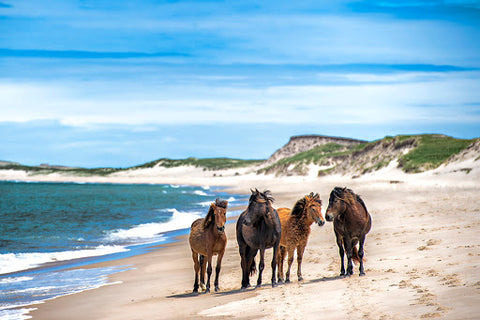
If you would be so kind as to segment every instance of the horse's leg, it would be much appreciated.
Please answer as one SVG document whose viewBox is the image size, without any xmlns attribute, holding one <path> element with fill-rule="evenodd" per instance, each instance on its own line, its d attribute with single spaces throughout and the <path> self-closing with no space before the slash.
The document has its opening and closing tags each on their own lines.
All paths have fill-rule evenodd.
<svg viewBox="0 0 480 320">
<path fill-rule="evenodd" d="M 260 248 L 260 256 L 259 269 L 259 273 L 257 281 L 257 286 L 255 287 L 261 287 L 262 281 L 262 275 L 264 268 L 265 264 L 264 263 L 264 258 L 265 250 L 264 248 Z"/>
<path fill-rule="evenodd" d="M 212 252 L 208 252 L 207 255 L 207 276 L 206 291 L 204 292 L 209 293 L 210 291 L 210 280 L 212 272 L 212 260 L 213 256 Z"/>
<path fill-rule="evenodd" d="M 343 243 L 344 243 L 347 259 L 347 270 L 346 274 L 347 276 L 351 276 L 353 273 L 353 265 L 352 261 L 353 253 L 353 242 L 349 237 L 345 237 Z"/>
<path fill-rule="evenodd" d="M 221 268 L 221 264 L 224 253 L 224 251 L 220 253 L 219 253 L 217 258 L 216 271 L 215 281 L 214 284 L 215 288 L 215 292 L 217 292 L 220 290 L 219 287 L 219 275 Z"/>
<path fill-rule="evenodd" d="M 305 244 L 301 244 L 297 246 L 297 271 L 298 281 L 302 281 L 303 279 L 302 275 L 301 268 L 303 257 L 304 251 L 306 246 Z"/>
<path fill-rule="evenodd" d="M 359 272 L 359 276 L 363 276 L 365 275 L 363 262 L 364 250 L 365 235 L 364 235 L 360 238 L 359 243 L 359 249 L 358 254 L 360 262 Z"/>
<path fill-rule="evenodd" d="M 271 278 L 272 283 L 272 287 L 276 286 L 277 282 L 276 283 L 275 273 L 276 275 L 277 260 L 276 258 L 278 254 L 279 247 L 279 243 L 276 243 L 273 248 L 273 255 L 271 264 L 272 270 L 272 280 Z"/>
<path fill-rule="evenodd" d="M 337 245 L 339 249 L 339 253 L 341 260 L 341 271 L 340 276 L 344 276 L 345 275 L 344 260 L 344 254 L 343 239 L 339 234 L 335 232 Z"/>
<path fill-rule="evenodd" d="M 198 253 L 197 253 L 192 250 L 192 258 L 194 262 L 195 278 L 194 286 L 193 291 L 194 293 L 198 292 L 199 285 L 198 284 L 199 276 L 200 264 L 198 260 Z"/>
<path fill-rule="evenodd" d="M 278 272 L 278 282 L 283 282 L 283 265 L 286 253 L 286 248 L 283 246 L 279 246 L 279 250 L 277 258 Z"/>
<path fill-rule="evenodd" d="M 291 246 L 287 248 L 288 258 L 287 262 L 288 264 L 287 269 L 285 282 L 288 283 L 290 282 L 290 276 L 291 266 L 293 262 L 294 258 L 294 256 L 295 246 Z"/>
<path fill-rule="evenodd" d="M 201 266 L 200 273 L 200 286 L 204 292 L 205 288 L 206 290 L 205 283 L 206 263 L 206 258 L 204 255 L 200 255 L 199 259 L 200 263 L 200 268 Z"/>
<path fill-rule="evenodd" d="M 250 275 L 251 265 L 256 254 L 256 250 L 254 250 L 247 245 L 245 244 L 241 244 L 243 245 L 239 245 L 239 249 L 241 257 L 242 277 L 242 287 L 240 288 L 244 289 L 250 286 L 250 280 L 249 282 Z"/>
</svg>

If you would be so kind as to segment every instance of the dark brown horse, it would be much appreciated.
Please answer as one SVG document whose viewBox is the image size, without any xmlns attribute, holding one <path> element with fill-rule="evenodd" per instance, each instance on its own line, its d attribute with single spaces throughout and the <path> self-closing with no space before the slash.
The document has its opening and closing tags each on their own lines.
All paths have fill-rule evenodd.
<svg viewBox="0 0 480 320">
<path fill-rule="evenodd" d="M 360 276 L 365 275 L 363 263 L 364 249 L 364 245 L 366 234 L 370 231 L 371 225 L 371 217 L 362 199 L 351 190 L 346 188 L 335 187 L 330 194 L 329 203 L 326 213 L 326 221 L 333 221 L 334 230 L 341 260 L 341 275 L 345 275 L 344 260 L 344 256 L 345 250 L 347 257 L 347 270 L 346 275 L 349 276 L 353 274 L 353 268 L 352 259 L 358 261 L 360 265 L 359 268 Z M 359 247 L 358 252 L 356 246 L 359 242 Z"/>
<path fill-rule="evenodd" d="M 210 279 L 212 271 L 212 259 L 213 255 L 218 255 L 217 259 L 215 280 L 214 284 L 216 293 L 219 289 L 219 275 L 223 256 L 225 251 L 227 240 L 225 231 L 227 201 L 216 199 L 215 203 L 211 204 L 208 212 L 206 218 L 198 219 L 192 223 L 189 241 L 192 253 L 192 257 L 194 262 L 195 280 L 193 292 L 198 292 L 199 285 L 198 282 L 200 272 L 200 284 L 204 290 L 204 280 L 206 263 L 208 263 L 207 272 L 208 276 L 206 286 L 206 292 L 210 292 Z"/>
<path fill-rule="evenodd" d="M 297 271 L 298 281 L 303 281 L 301 266 L 304 252 L 310 232 L 311 225 L 315 222 L 322 227 L 325 223 L 321 211 L 321 201 L 319 195 L 313 192 L 297 201 L 293 209 L 285 208 L 281 208 L 277 209 L 280 218 L 282 229 L 279 252 L 277 257 L 278 271 L 278 282 L 283 281 L 283 263 L 286 255 L 288 252 L 288 268 L 286 274 L 285 282 L 290 282 L 290 272 L 294 257 L 294 251 L 297 250 Z"/>
<path fill-rule="evenodd" d="M 265 249 L 273 248 L 273 258 L 271 263 L 272 271 L 272 286 L 276 286 L 276 258 L 279 246 L 281 234 L 281 225 L 277 211 L 272 206 L 273 199 L 269 190 L 266 190 L 262 193 L 256 189 L 250 191 L 252 192 L 247 209 L 240 215 L 237 221 L 236 228 L 237 241 L 239 246 L 239 252 L 241 257 L 242 277 L 242 289 L 246 288 L 250 286 L 249 277 L 255 270 L 255 257 L 258 251 L 260 251 L 259 273 L 257 281 L 257 287 L 261 286 L 262 282 L 262 275 L 264 267 L 264 261 Z"/>
</svg>

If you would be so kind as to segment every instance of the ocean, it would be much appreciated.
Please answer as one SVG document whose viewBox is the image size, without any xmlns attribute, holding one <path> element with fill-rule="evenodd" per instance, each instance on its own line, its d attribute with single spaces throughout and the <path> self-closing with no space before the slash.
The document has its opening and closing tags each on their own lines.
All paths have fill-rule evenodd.
<svg viewBox="0 0 480 320">
<path fill-rule="evenodd" d="M 204 187 L 152 184 L 31 183 L 21 182 L 0 182 L 0 319 L 27 319 L 32 305 L 60 296 L 108 285 L 108 275 L 126 270 L 133 266 L 106 268 L 81 268 L 87 265 L 102 261 L 119 259 L 146 252 L 154 245 L 172 242 L 177 235 L 188 234 L 191 223 L 199 217 L 204 217 L 211 202 L 218 197 L 229 201 L 229 208 L 248 204 L 244 196 L 228 194 L 218 187 Z M 239 211 L 228 210 L 227 216 L 238 215 Z"/>
</svg>

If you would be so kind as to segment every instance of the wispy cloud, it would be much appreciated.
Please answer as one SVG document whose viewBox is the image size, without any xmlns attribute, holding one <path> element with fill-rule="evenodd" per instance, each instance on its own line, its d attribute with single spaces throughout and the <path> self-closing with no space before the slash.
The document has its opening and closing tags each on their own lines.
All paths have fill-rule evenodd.
<svg viewBox="0 0 480 320">
<path fill-rule="evenodd" d="M 27 50 L 5 49 L 0 48 L 0 57 L 32 57 L 36 58 L 77 59 L 117 59 L 140 58 L 169 57 L 186 57 L 190 55 L 180 52 L 156 52 L 152 53 L 138 52 L 112 52 L 90 51 L 68 50 Z"/>
</svg>

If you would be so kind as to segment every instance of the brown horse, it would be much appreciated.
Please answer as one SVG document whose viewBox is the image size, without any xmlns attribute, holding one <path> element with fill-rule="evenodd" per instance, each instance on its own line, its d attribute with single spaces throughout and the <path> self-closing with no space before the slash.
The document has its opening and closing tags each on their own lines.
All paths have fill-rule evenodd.
<svg viewBox="0 0 480 320">
<path fill-rule="evenodd" d="M 328 207 L 326 213 L 326 221 L 333 221 L 334 230 L 341 260 L 341 276 L 345 275 L 344 260 L 344 256 L 345 250 L 348 260 L 347 271 L 346 275 L 349 276 L 353 274 L 353 270 L 352 259 L 358 261 L 360 265 L 359 270 L 361 276 L 365 275 L 363 263 L 364 249 L 364 245 L 366 234 L 371 230 L 371 217 L 362 199 L 351 190 L 346 188 L 335 187 L 332 191 L 330 195 Z M 358 252 L 356 246 L 359 242 L 359 247 Z"/>
<path fill-rule="evenodd" d="M 217 255 L 216 273 L 214 285 L 216 293 L 219 289 L 218 285 L 222 259 L 225 251 L 227 240 L 225 232 L 226 215 L 227 201 L 216 199 L 215 203 L 211 204 L 208 212 L 206 218 L 198 219 L 192 223 L 189 241 L 192 253 L 192 257 L 194 262 L 195 280 L 193 292 L 198 292 L 199 285 L 198 283 L 200 270 L 200 284 L 204 290 L 205 266 L 208 262 L 207 273 L 208 276 L 206 286 L 206 292 L 210 292 L 210 279 L 212 271 L 212 256 Z M 205 257 L 207 258 L 205 262 Z"/>
<path fill-rule="evenodd" d="M 290 271 L 294 258 L 294 251 L 297 250 L 297 271 L 298 281 L 303 281 L 301 266 L 304 252 L 310 232 L 311 225 L 315 222 L 322 227 L 325 223 L 321 211 L 321 201 L 319 195 L 313 192 L 297 201 L 293 209 L 285 208 L 281 208 L 277 209 L 280 218 L 282 229 L 280 244 L 280 249 L 277 257 L 278 271 L 278 281 L 283 282 L 283 263 L 287 252 L 288 254 L 288 268 L 286 274 L 285 282 L 290 282 Z"/>
<path fill-rule="evenodd" d="M 260 251 L 259 273 L 257 281 L 257 287 L 260 287 L 262 283 L 262 275 L 264 267 L 264 259 L 265 249 L 273 248 L 273 258 L 271 263 L 272 271 L 272 286 L 276 286 L 276 258 L 279 246 L 281 235 L 281 226 L 277 211 L 272 206 L 273 199 L 271 195 L 270 191 L 266 190 L 262 193 L 256 189 L 250 191 L 252 192 L 247 209 L 240 215 L 237 221 L 236 228 L 237 241 L 239 246 L 239 252 L 241 257 L 242 277 L 242 290 L 250 286 L 249 275 L 255 272 L 255 257 L 258 251 Z"/>
</svg>

